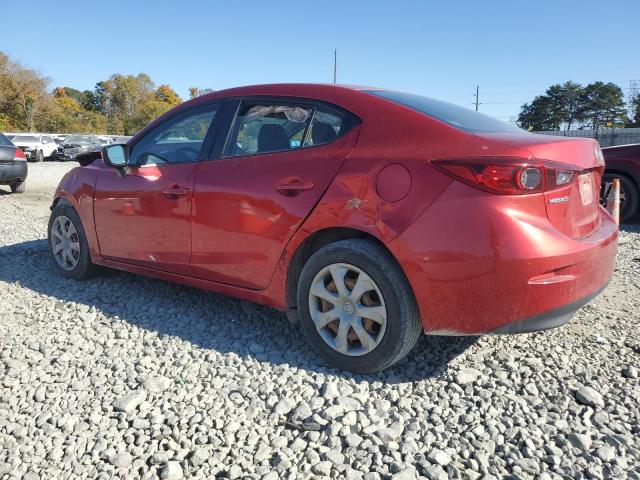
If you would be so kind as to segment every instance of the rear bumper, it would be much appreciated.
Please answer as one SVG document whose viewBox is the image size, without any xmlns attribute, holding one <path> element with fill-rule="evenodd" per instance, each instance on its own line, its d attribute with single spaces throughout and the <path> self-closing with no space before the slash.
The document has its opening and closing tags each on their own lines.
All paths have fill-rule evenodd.
<svg viewBox="0 0 640 480">
<path fill-rule="evenodd" d="M 11 184 L 17 182 L 21 182 L 25 180 L 27 176 L 28 171 L 28 167 L 27 162 L 22 160 L 18 160 L 10 163 L 0 163 L 0 184 Z"/>
<path fill-rule="evenodd" d="M 516 334 L 527 333 L 546 330 L 562 326 L 570 320 L 577 310 L 588 303 L 597 296 L 605 289 L 606 284 L 595 292 L 581 299 L 552 311 L 540 314 L 502 326 L 492 332 L 494 334 Z"/>
<path fill-rule="evenodd" d="M 600 210 L 600 226 L 594 233 L 583 239 L 574 239 L 558 231 L 548 220 L 544 202 L 536 195 L 517 197 L 485 194 L 455 181 L 411 226 L 389 245 L 402 266 L 412 286 L 422 318 L 425 333 L 445 335 L 469 335 L 489 333 L 517 333 L 551 328 L 565 323 L 575 311 L 601 291 L 613 275 L 617 247 L 618 227 L 607 212 Z"/>
</svg>

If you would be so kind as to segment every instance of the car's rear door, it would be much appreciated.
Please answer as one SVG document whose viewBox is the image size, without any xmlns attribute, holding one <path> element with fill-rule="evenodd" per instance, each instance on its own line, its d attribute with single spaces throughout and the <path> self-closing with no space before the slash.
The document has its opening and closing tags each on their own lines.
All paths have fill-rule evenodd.
<svg viewBox="0 0 640 480">
<path fill-rule="evenodd" d="M 172 116 L 129 146 L 129 164 L 124 175 L 122 170 L 112 168 L 104 169 L 98 177 L 95 189 L 94 204 L 95 223 L 101 255 L 109 259 L 181 274 L 190 274 L 189 263 L 191 252 L 191 211 L 194 181 L 204 151 L 208 151 L 214 138 L 222 103 L 214 103 L 187 110 Z"/>
<path fill-rule="evenodd" d="M 355 144 L 358 120 L 347 112 L 321 103 L 288 98 L 247 98 L 237 101 L 226 122 L 229 126 L 225 142 L 218 142 L 209 160 L 203 162 L 194 187 L 192 227 L 192 271 L 196 276 L 224 283 L 259 289 L 267 286 L 287 242 L 324 193 Z"/>
</svg>

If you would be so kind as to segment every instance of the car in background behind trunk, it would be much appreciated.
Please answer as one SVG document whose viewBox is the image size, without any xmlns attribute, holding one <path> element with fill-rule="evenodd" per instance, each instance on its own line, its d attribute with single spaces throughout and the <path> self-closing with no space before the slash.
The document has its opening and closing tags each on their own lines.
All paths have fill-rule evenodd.
<svg viewBox="0 0 640 480">
<path fill-rule="evenodd" d="M 5 135 L 0 134 L 0 185 L 8 185 L 13 193 L 23 193 L 25 190 L 25 183 L 28 171 L 28 167 L 25 154 L 21 149 L 16 147 Z"/>
</svg>

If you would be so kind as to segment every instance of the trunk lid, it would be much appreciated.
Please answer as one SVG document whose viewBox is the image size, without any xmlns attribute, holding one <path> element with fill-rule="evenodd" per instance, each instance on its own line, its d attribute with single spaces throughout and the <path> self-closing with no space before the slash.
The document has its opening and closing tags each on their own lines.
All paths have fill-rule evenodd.
<svg viewBox="0 0 640 480">
<path fill-rule="evenodd" d="M 543 195 L 548 219 L 559 231 L 573 238 L 583 238 L 593 233 L 599 228 L 600 222 L 599 190 L 604 167 L 604 160 L 598 143 L 594 139 L 558 137 L 532 134 L 496 134 L 490 136 L 495 140 L 499 140 L 526 149 L 535 159 L 550 164 L 555 168 L 572 172 L 571 180 L 565 185 L 545 191 Z"/>
</svg>

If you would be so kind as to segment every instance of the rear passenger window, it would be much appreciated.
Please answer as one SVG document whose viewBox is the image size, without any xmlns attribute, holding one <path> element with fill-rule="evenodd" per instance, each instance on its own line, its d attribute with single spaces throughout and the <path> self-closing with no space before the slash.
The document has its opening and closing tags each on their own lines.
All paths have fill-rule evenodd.
<svg viewBox="0 0 640 480">
<path fill-rule="evenodd" d="M 327 111 L 320 107 L 315 111 L 309 132 L 306 136 L 304 146 L 314 146 L 329 143 L 342 134 L 345 126 L 344 115 Z"/>
<path fill-rule="evenodd" d="M 250 103 L 245 101 L 241 106 L 233 126 L 230 141 L 227 148 L 226 155 L 231 156 L 260 154 L 301 148 L 309 124 L 313 113 L 313 108 L 304 106 L 280 104 Z"/>
</svg>

